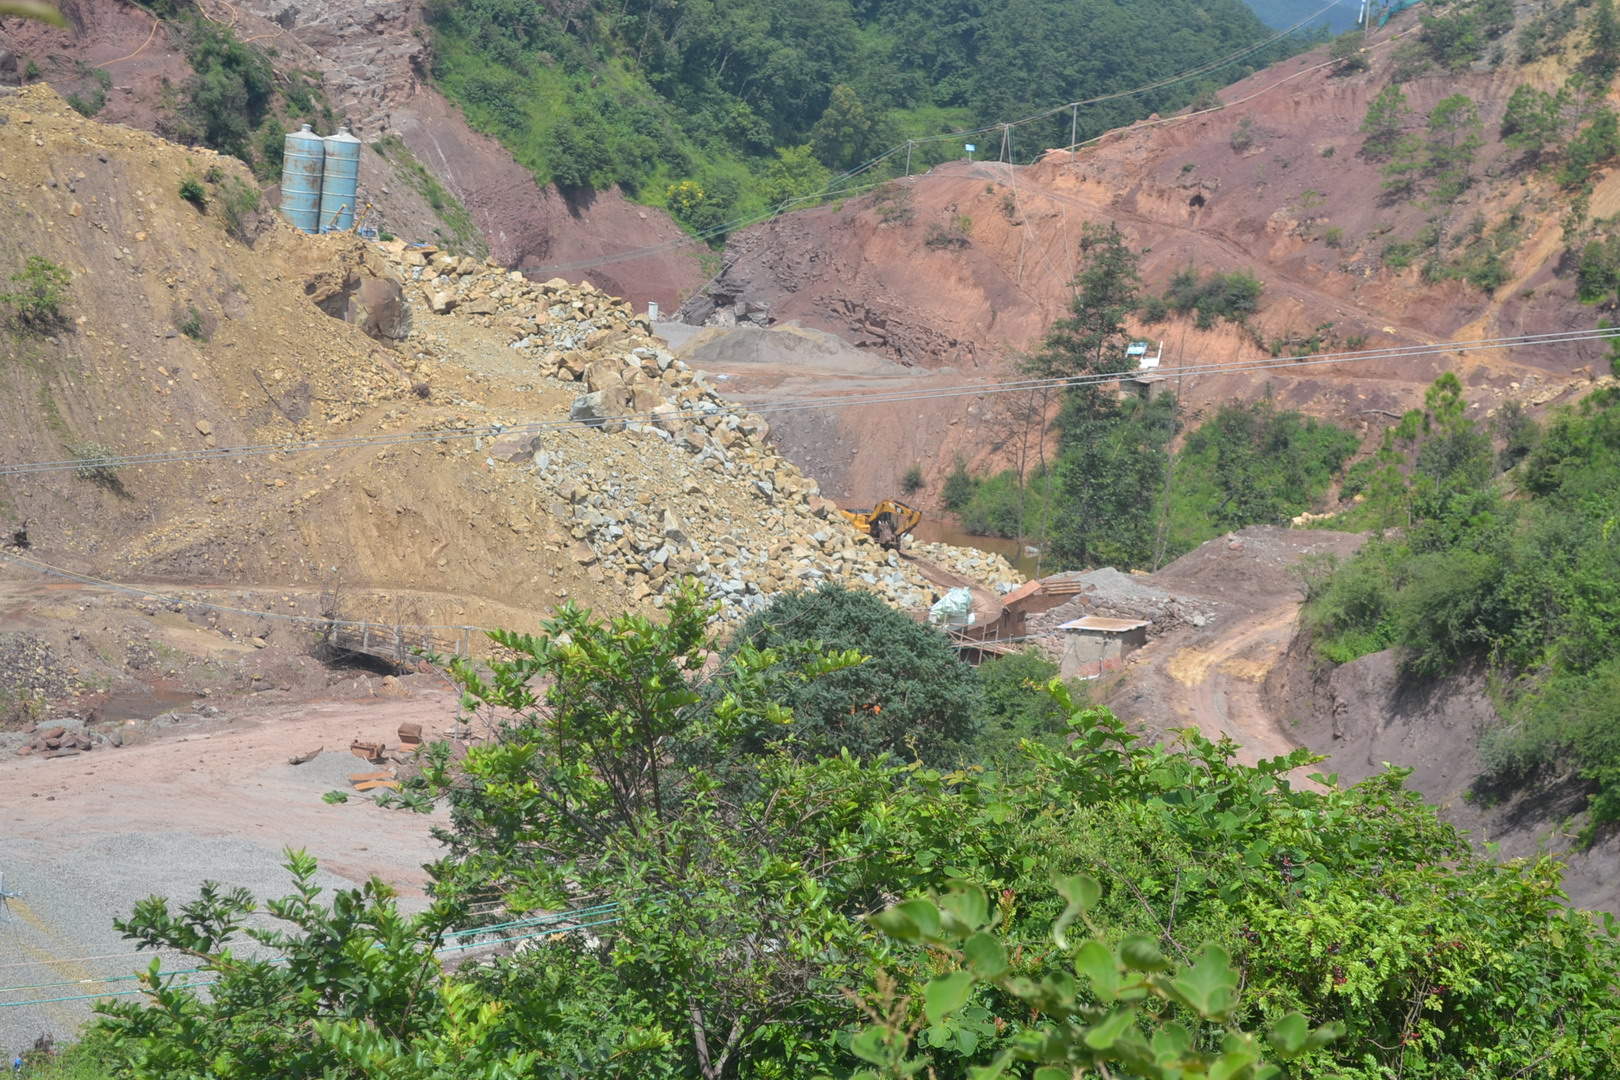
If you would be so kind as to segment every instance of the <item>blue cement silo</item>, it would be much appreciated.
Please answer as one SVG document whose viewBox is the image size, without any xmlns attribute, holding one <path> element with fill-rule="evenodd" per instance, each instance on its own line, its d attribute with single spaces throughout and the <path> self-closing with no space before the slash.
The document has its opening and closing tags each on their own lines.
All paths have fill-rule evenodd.
<svg viewBox="0 0 1620 1080">
<path fill-rule="evenodd" d="M 358 183 L 361 141 L 350 134 L 346 128 L 340 128 L 337 134 L 327 137 L 325 141 L 325 168 L 320 201 L 320 231 L 347 230 L 353 227 Z"/>
<path fill-rule="evenodd" d="M 284 161 L 281 185 L 281 209 L 284 217 L 294 226 L 307 233 L 315 233 L 319 229 L 326 142 L 305 123 L 300 131 L 287 134 L 284 140 Z"/>
</svg>

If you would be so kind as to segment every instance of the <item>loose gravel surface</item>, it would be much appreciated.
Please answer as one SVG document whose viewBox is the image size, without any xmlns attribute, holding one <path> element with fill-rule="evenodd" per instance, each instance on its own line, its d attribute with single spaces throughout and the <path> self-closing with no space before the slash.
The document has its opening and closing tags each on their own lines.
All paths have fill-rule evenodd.
<svg viewBox="0 0 1620 1080">
<path fill-rule="evenodd" d="M 92 995 L 134 989 L 130 975 L 151 962 L 116 933 L 111 920 L 129 914 L 138 900 L 156 893 L 180 903 L 193 898 L 204 879 L 244 888 L 260 899 L 289 892 L 283 850 L 304 847 L 321 861 L 321 884 L 328 889 L 356 885 L 374 874 L 398 888 L 408 908 L 420 905 L 427 876 L 422 867 L 441 853 L 427 831 L 436 818 L 379 809 L 361 793 L 339 806 L 322 802 L 324 792 L 348 788 L 347 775 L 375 769 L 346 749 L 355 737 L 397 745 L 397 727 L 412 720 L 435 736 L 447 727 L 455 706 L 449 691 L 416 689 L 411 697 L 307 704 L 221 717 L 172 737 L 60 759 L 26 758 L 0 761 L 0 871 L 5 891 L 21 894 L 9 902 L 10 923 L 0 925 L 0 1053 L 11 1056 L 45 1033 L 68 1037 L 91 1015 Z M 322 745 L 326 751 L 305 765 L 292 766 L 288 759 Z M 165 967 L 190 968 L 184 957 L 165 957 Z"/>
</svg>

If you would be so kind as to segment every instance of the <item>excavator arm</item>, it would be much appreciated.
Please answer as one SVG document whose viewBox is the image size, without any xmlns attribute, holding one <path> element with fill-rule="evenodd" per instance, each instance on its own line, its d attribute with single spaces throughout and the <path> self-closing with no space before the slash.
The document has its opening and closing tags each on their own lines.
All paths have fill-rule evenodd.
<svg viewBox="0 0 1620 1080">
<path fill-rule="evenodd" d="M 922 520 L 921 512 L 910 506 L 894 499 L 884 499 L 870 509 L 842 509 L 843 513 L 857 529 L 870 535 L 882 546 L 889 549 L 898 549 L 904 536 L 910 533 Z"/>
</svg>

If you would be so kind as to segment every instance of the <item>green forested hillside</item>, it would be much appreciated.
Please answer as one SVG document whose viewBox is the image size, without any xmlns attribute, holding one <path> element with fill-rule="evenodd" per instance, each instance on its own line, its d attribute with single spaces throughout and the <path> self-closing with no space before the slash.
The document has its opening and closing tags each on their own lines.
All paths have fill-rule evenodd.
<svg viewBox="0 0 1620 1080">
<path fill-rule="evenodd" d="M 689 227 L 712 228 L 735 216 L 820 188 L 827 179 L 906 139 L 1015 119 L 1054 105 L 1149 84 L 1233 55 L 1271 35 L 1240 0 L 736 0 L 724 4 L 708 0 L 580 0 L 560 9 L 526 0 L 433 0 L 426 11 L 434 33 L 434 76 L 475 125 L 496 135 L 540 178 L 567 188 L 600 188 L 617 182 L 645 201 L 667 204 Z M 1282 54 L 1276 45 L 1206 75 L 1079 111 L 1080 135 L 1180 106 Z M 1046 128 L 1022 127 L 1011 152 L 1025 159 L 1049 145 L 1067 145 L 1072 117 L 1066 111 Z M 955 139 L 918 148 L 914 167 L 962 153 Z M 999 135 L 977 139 L 999 146 Z"/>
<path fill-rule="evenodd" d="M 1598 823 L 1620 819 L 1620 740 L 1616 739 L 1620 678 L 1620 549 L 1615 545 L 1620 502 L 1620 393 L 1603 388 L 1538 425 L 1515 406 L 1496 414 L 1493 433 L 1465 415 L 1460 382 L 1448 372 L 1431 388 L 1423 410 L 1415 410 L 1391 431 L 1364 476 L 1366 498 L 1351 523 L 1385 528 L 1356 557 L 1313 585 L 1306 612 L 1324 656 L 1339 663 L 1391 646 L 1402 650 L 1406 675 L 1418 682 L 1471 664 L 1489 667 L 1503 720 L 1481 743 L 1481 759 L 1497 780 L 1515 782 L 1538 772 L 1580 775 L 1594 786 L 1593 819 Z M 1492 433 L 1504 446 L 1494 453 Z"/>
</svg>

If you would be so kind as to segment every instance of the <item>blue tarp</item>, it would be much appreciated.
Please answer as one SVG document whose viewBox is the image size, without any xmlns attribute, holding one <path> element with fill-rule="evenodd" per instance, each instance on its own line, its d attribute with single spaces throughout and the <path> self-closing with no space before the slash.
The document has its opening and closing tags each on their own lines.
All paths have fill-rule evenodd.
<svg viewBox="0 0 1620 1080">
<path fill-rule="evenodd" d="M 1379 18 L 1378 27 L 1383 27 L 1392 16 L 1422 1 L 1420 0 L 1387 0 L 1384 11 Z"/>
</svg>

